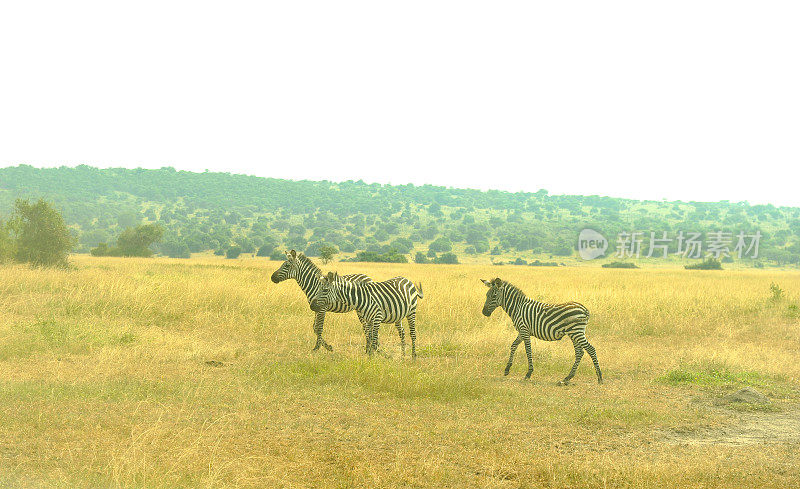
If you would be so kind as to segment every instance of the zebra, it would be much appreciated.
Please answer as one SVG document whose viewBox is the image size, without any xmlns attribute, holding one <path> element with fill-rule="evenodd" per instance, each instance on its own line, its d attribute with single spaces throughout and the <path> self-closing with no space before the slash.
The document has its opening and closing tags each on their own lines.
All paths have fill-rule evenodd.
<svg viewBox="0 0 800 489">
<path fill-rule="evenodd" d="M 575 302 L 551 305 L 527 298 L 520 289 L 508 282 L 496 278 L 490 281 L 480 279 L 489 288 L 482 313 L 488 318 L 499 305 L 511 318 L 518 335 L 511 345 L 509 360 L 505 368 L 504 375 L 508 375 L 513 362 L 515 352 L 520 342 L 524 342 L 528 361 L 528 369 L 525 379 L 529 379 L 533 371 L 530 337 L 534 336 L 544 341 L 557 341 L 567 334 L 573 342 L 575 354 L 575 361 L 568 375 L 557 384 L 566 386 L 574 375 L 582 358 L 584 349 L 592 359 L 597 376 L 598 383 L 602 384 L 602 376 L 595 349 L 586 339 L 585 330 L 589 317 L 589 312 L 582 304 Z"/>
<path fill-rule="evenodd" d="M 400 336 L 402 355 L 405 356 L 405 337 L 402 324 L 403 318 L 407 319 L 412 345 L 412 358 L 416 360 L 416 325 L 415 325 L 417 301 L 424 297 L 421 286 L 416 286 L 409 280 L 403 277 L 397 277 L 381 282 L 355 282 L 346 280 L 334 272 L 329 272 L 322 282 L 317 295 L 310 305 L 313 311 L 324 311 L 333 303 L 343 303 L 356 309 L 365 323 L 366 353 L 370 355 L 377 349 L 378 330 L 381 323 L 394 323 Z"/>
<path fill-rule="evenodd" d="M 293 250 L 285 252 L 286 260 L 271 276 L 272 282 L 279 283 L 288 279 L 295 279 L 305 294 L 310 305 L 321 284 L 323 275 L 320 269 L 308 258 L 302 253 Z M 313 352 L 324 346 L 329 352 L 334 349 L 322 338 L 325 312 L 345 313 L 355 309 L 340 302 L 333 302 L 328 309 L 316 311 L 313 329 L 317 337 Z M 342 280 L 354 282 L 373 282 L 369 276 L 362 274 L 351 274 L 342 276 Z M 359 314 L 359 318 L 366 334 L 366 326 Z"/>
</svg>

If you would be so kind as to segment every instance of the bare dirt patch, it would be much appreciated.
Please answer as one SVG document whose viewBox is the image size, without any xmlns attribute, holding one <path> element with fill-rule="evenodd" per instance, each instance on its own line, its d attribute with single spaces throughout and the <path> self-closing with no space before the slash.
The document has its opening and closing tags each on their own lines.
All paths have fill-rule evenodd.
<svg viewBox="0 0 800 489">
<path fill-rule="evenodd" d="M 745 388 L 736 392 L 713 400 L 710 408 L 727 414 L 737 411 L 732 422 L 720 427 L 710 427 L 698 429 L 671 430 L 664 434 L 664 440 L 671 443 L 697 445 L 702 444 L 739 445 L 800 442 L 800 411 L 795 406 L 789 411 L 776 412 L 769 408 L 773 407 L 769 398 L 752 388 Z M 756 412 L 741 412 L 743 409 L 754 408 Z"/>
</svg>

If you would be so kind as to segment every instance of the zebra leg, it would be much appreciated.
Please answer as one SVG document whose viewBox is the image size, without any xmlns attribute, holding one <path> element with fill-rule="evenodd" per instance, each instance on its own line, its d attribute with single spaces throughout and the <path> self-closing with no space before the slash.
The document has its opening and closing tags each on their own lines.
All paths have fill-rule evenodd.
<svg viewBox="0 0 800 489">
<path fill-rule="evenodd" d="M 373 323 L 371 330 L 370 353 L 371 354 L 377 351 L 378 341 L 379 325 L 380 327 L 381 321 L 376 319 Z"/>
<path fill-rule="evenodd" d="M 365 337 L 365 353 L 371 354 L 372 329 L 372 325 L 370 321 L 364 321 L 363 325 Z"/>
<path fill-rule="evenodd" d="M 575 374 L 583 355 L 584 343 L 588 344 L 583 336 L 570 336 L 573 342 L 574 349 L 575 353 L 575 361 L 570 371 L 566 377 L 557 384 L 561 385 L 567 385 L 572 378 Z"/>
<path fill-rule="evenodd" d="M 358 317 L 360 322 L 361 322 L 364 333 L 366 339 L 366 343 L 369 344 L 370 340 L 371 330 L 370 322 L 359 312 L 357 312 Z"/>
<path fill-rule="evenodd" d="M 315 345 L 312 351 L 319 350 L 320 346 L 324 346 L 328 351 L 332 351 L 333 349 L 322 337 L 324 323 L 325 313 L 324 311 L 322 312 L 317 312 L 315 316 L 315 320 L 313 328 L 315 333 L 317 337 Z"/>
<path fill-rule="evenodd" d="M 518 346 L 522 342 L 522 338 L 521 334 L 518 334 L 517 338 L 512 342 L 510 350 L 510 354 L 509 359 L 504 371 L 504 376 L 508 376 L 511 369 L 515 352 Z"/>
<path fill-rule="evenodd" d="M 399 321 L 395 324 L 397 329 L 401 344 L 401 355 L 404 356 L 405 354 L 405 334 L 403 326 L 401 321 Z"/>
<path fill-rule="evenodd" d="M 603 383 L 601 370 L 597 358 L 595 349 L 587 340 L 584 348 L 589 354 L 592 359 L 597 376 L 598 384 L 602 384 Z"/>
<path fill-rule="evenodd" d="M 412 360 L 416 360 L 416 333 L 415 316 L 415 312 L 411 312 L 407 317 L 409 328 L 409 333 L 411 338 L 412 346 Z"/>
<path fill-rule="evenodd" d="M 523 339 L 526 351 L 526 354 L 528 362 L 528 370 L 525 377 L 526 380 L 530 379 L 533 371 L 532 352 L 531 347 L 530 336 L 525 336 Z"/>
<path fill-rule="evenodd" d="M 366 353 L 371 356 L 377 349 L 378 334 L 380 325 L 383 320 L 383 314 L 378 311 L 369 314 L 366 318 L 365 326 L 366 340 Z"/>
</svg>

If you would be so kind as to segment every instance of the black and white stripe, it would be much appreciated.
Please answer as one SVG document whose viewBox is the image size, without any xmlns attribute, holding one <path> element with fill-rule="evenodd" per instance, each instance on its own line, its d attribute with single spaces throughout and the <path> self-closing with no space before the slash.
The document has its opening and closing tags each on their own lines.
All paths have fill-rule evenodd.
<svg viewBox="0 0 800 489">
<path fill-rule="evenodd" d="M 582 305 L 576 302 L 551 305 L 527 298 L 521 290 L 509 283 L 497 278 L 491 281 L 481 280 L 489 289 L 483 309 L 483 314 L 488 317 L 498 307 L 502 307 L 511 318 L 518 335 L 511 345 L 510 355 L 504 374 L 508 375 L 513 362 L 515 351 L 520 342 L 524 342 L 528 361 L 528 371 L 525 378 L 529 379 L 533 371 L 532 355 L 530 340 L 531 336 L 547 341 L 561 340 L 567 334 L 573 342 L 575 353 L 575 362 L 567 377 L 558 383 L 565 386 L 574 376 L 585 350 L 591 357 L 596 371 L 598 383 L 602 383 L 602 375 L 594 347 L 586 340 L 585 331 L 589 316 L 588 310 Z"/>
<path fill-rule="evenodd" d="M 323 276 L 321 270 L 302 253 L 292 250 L 286 252 L 286 261 L 272 274 L 271 279 L 276 284 L 288 279 L 295 279 L 305 294 L 310 305 L 322 283 Z M 322 338 L 325 312 L 343 313 L 352 311 L 356 309 L 342 302 L 333 301 L 328 308 L 321 310 L 315 310 L 315 317 L 313 329 L 317 337 L 316 343 L 313 350 L 318 350 L 320 346 L 324 346 L 328 351 L 332 351 L 332 347 Z M 340 277 L 343 281 L 352 282 L 372 282 L 371 278 L 363 274 L 351 274 Z M 359 314 L 359 318 L 366 333 L 366 327 Z"/>
<path fill-rule="evenodd" d="M 365 324 L 366 352 L 371 355 L 377 348 L 378 330 L 381 323 L 394 323 L 400 336 L 402 352 L 405 355 L 405 337 L 402 324 L 403 318 L 407 319 L 412 343 L 412 358 L 416 358 L 416 329 L 415 324 L 417 301 L 423 298 L 423 292 L 409 280 L 403 277 L 397 277 L 381 282 L 356 282 L 345 280 L 334 272 L 330 272 L 324 279 L 317 296 L 311 303 L 312 310 L 325 310 L 333 303 L 343 303 L 356 309 Z"/>
</svg>

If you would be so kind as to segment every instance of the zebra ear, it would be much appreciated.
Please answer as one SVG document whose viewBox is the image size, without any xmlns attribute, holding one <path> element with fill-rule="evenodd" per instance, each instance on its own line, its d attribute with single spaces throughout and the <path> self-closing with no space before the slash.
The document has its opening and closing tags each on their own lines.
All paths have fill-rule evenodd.
<svg viewBox="0 0 800 489">
<path fill-rule="evenodd" d="M 489 281 L 482 279 L 481 278 L 482 283 L 487 287 L 491 287 L 492 285 L 493 284 Z"/>
<path fill-rule="evenodd" d="M 296 258 L 297 256 L 297 252 L 293 249 L 289 252 L 292 257 L 292 258 Z"/>
<path fill-rule="evenodd" d="M 335 272 L 332 271 L 327 274 L 327 279 L 330 283 L 331 282 L 336 278 L 336 276 Z"/>
<path fill-rule="evenodd" d="M 492 282 L 493 285 L 498 287 L 501 286 L 502 282 L 503 281 L 499 278 L 495 278 Z"/>
</svg>

